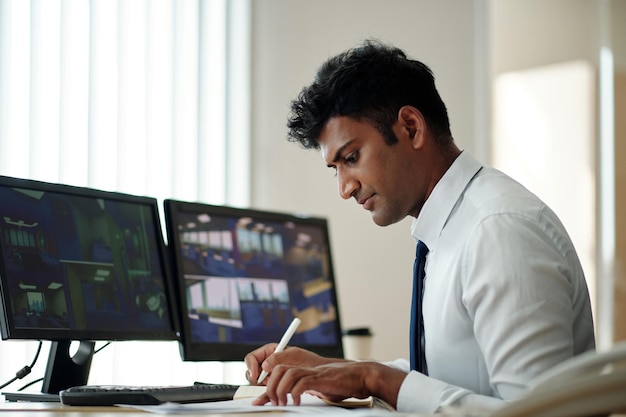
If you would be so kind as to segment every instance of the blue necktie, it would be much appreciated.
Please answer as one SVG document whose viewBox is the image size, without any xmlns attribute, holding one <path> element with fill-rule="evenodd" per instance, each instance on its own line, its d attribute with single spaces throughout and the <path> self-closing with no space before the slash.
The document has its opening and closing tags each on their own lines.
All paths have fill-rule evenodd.
<svg viewBox="0 0 626 417">
<path fill-rule="evenodd" d="M 429 251 L 427 247 L 422 241 L 418 241 L 414 266 L 414 275 L 410 335 L 410 365 L 412 370 L 416 370 L 428 376 L 427 366 L 425 356 L 425 349 L 424 326 L 422 314 L 422 305 L 424 286 L 426 256 Z"/>
</svg>

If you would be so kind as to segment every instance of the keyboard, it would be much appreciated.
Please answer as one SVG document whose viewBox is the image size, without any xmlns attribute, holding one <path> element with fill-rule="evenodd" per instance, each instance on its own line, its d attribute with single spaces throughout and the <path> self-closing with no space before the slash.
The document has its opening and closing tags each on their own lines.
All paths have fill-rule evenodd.
<svg viewBox="0 0 626 417">
<path fill-rule="evenodd" d="M 165 402 L 190 403 L 220 401 L 232 399 L 239 385 L 197 383 L 189 386 L 131 386 L 109 385 L 92 385 L 72 387 L 61 391 L 59 395 L 61 402 L 66 405 L 83 406 L 110 406 L 119 404 L 136 405 L 157 405 Z"/>
</svg>

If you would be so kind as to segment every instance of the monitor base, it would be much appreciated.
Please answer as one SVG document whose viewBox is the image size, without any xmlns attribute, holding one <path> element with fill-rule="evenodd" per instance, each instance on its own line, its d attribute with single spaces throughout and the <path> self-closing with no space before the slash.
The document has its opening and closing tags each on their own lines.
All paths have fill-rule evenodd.
<svg viewBox="0 0 626 417">
<path fill-rule="evenodd" d="M 58 394 L 40 393 L 28 392 L 1 392 L 7 402 L 60 402 L 60 398 Z"/>
</svg>

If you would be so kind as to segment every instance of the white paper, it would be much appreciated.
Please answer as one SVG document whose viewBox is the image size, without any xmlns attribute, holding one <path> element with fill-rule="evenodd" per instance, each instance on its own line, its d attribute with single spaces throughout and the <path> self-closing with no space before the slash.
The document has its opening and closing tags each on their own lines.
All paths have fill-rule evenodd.
<svg viewBox="0 0 626 417">
<path fill-rule="evenodd" d="M 288 405 L 284 406 L 275 406 L 268 404 L 261 406 L 252 405 L 253 397 L 226 401 L 181 404 L 177 403 L 165 403 L 158 405 L 124 405 L 124 407 L 130 407 L 139 409 L 148 412 L 162 414 L 178 414 L 219 413 L 223 414 L 230 413 L 253 413 L 273 411 L 279 411 L 302 414 L 303 413 L 328 413 L 330 406 L 317 397 L 304 393 L 301 397 L 301 405 L 297 406 L 293 405 L 293 401 L 289 395 L 288 400 Z M 339 407 L 333 407 L 333 413 L 349 413 L 353 414 L 350 410 Z"/>
</svg>

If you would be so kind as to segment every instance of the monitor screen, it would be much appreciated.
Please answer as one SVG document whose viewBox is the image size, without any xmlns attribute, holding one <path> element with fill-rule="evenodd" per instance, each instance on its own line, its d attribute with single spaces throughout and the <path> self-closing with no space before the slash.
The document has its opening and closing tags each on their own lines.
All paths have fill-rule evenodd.
<svg viewBox="0 0 626 417">
<path fill-rule="evenodd" d="M 165 214 L 168 244 L 173 255 L 174 273 L 178 281 L 182 338 L 181 353 L 184 360 L 209 360 L 240 361 L 250 350 L 267 343 L 278 342 L 294 317 L 299 317 L 301 323 L 289 344 L 303 347 L 325 356 L 343 357 L 341 330 L 327 223 L 326 219 L 305 217 L 281 213 L 165 200 Z"/>
<path fill-rule="evenodd" d="M 178 340 L 177 322 L 172 304 L 171 278 L 155 199 L 36 181 L 0 177 L 0 280 L 1 334 L 3 339 L 51 340 L 56 342 L 110 340 Z"/>
</svg>

